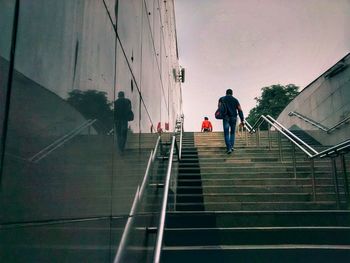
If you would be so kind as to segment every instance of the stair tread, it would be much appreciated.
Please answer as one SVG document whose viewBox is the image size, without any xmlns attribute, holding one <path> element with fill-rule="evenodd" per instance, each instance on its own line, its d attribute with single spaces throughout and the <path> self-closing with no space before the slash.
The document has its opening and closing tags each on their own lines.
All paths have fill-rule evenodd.
<svg viewBox="0 0 350 263">
<path fill-rule="evenodd" d="M 248 231 L 265 230 L 334 230 L 349 230 L 350 232 L 350 226 L 334 226 L 330 225 L 328 226 L 263 226 L 255 227 L 251 226 L 247 227 L 200 227 L 190 228 L 182 227 L 184 228 L 178 227 L 166 227 L 165 230 L 168 231 L 188 231 L 188 232 L 200 230 L 218 230 L 222 231 L 231 230 L 244 230 Z"/>
<path fill-rule="evenodd" d="M 274 196 L 283 195 L 287 195 L 285 196 L 294 195 L 301 195 L 299 196 L 306 195 L 310 195 L 313 193 L 309 193 L 291 192 L 273 192 L 263 193 L 250 192 L 246 193 L 212 193 L 194 194 L 179 194 L 177 195 L 184 196 L 197 196 L 201 195 L 208 196 L 248 196 L 252 195 L 263 196 L 267 196 L 276 195 Z M 324 192 L 321 194 L 333 194 L 335 193 L 329 192 Z"/>
<path fill-rule="evenodd" d="M 258 203 L 255 201 L 235 201 L 223 202 L 217 201 L 219 202 L 207 202 L 204 204 L 222 204 L 226 205 L 235 204 L 257 204 L 255 205 L 262 204 L 296 204 L 294 205 L 301 204 L 333 204 L 336 202 L 334 201 L 263 201 Z M 190 203 L 191 202 L 188 202 L 180 204 L 189 204 L 194 205 L 192 204 L 197 204 L 196 202 Z M 215 210 L 206 210 L 209 211 L 217 211 Z M 180 202 L 176 203 L 179 204 L 179 203 Z"/>
<path fill-rule="evenodd" d="M 324 249 L 328 250 L 333 249 L 344 249 L 348 250 L 350 249 L 350 245 L 337 245 L 323 244 L 319 245 L 309 244 L 275 244 L 271 245 L 216 245 L 202 246 L 204 245 L 196 246 L 166 246 L 166 245 L 162 248 L 165 250 L 210 250 L 214 249 L 227 250 L 235 250 L 240 249 L 238 250 L 246 249 L 244 250 L 261 249 L 316 249 Z"/>
</svg>

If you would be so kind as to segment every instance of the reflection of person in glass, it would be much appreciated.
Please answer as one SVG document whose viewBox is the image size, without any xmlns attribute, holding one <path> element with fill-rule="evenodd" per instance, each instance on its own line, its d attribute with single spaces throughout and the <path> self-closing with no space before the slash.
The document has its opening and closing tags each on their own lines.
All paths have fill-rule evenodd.
<svg viewBox="0 0 350 263">
<path fill-rule="evenodd" d="M 114 103 L 115 116 L 116 130 L 117 141 L 118 147 L 121 152 L 124 151 L 127 138 L 128 126 L 128 121 L 132 121 L 134 118 L 133 112 L 132 111 L 131 102 L 129 99 L 125 98 L 125 95 L 123 91 L 118 92 L 118 98 Z"/>
</svg>

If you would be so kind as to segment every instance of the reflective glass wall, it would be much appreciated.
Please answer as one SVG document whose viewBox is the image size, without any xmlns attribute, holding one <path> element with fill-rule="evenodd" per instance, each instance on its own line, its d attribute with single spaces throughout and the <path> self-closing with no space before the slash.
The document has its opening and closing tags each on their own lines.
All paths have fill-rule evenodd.
<svg viewBox="0 0 350 263">
<path fill-rule="evenodd" d="M 178 62 L 173 1 L 149 0 L 16 0 L 0 0 L 0 117 L 1 153 L 2 157 L 0 191 L 0 262 L 112 262 L 131 207 L 135 192 L 144 175 L 150 151 L 154 146 L 160 132 L 169 133 L 173 131 L 176 118 L 181 114 L 181 89 L 174 73 L 179 69 Z M 11 60 L 11 46 L 14 52 Z"/>
</svg>

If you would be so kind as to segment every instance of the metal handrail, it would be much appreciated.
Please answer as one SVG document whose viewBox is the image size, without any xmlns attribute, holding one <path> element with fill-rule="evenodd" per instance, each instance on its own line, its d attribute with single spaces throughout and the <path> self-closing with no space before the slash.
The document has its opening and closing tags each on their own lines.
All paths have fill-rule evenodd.
<svg viewBox="0 0 350 263">
<path fill-rule="evenodd" d="M 311 159 L 317 158 L 318 157 L 322 158 L 336 154 L 346 149 L 350 149 L 350 139 L 347 140 L 342 142 L 325 150 L 318 153 L 311 157 Z"/>
<path fill-rule="evenodd" d="M 338 153 L 343 150 L 350 148 L 350 139 L 347 140 L 329 148 L 321 152 L 317 151 L 308 144 L 302 140 L 277 121 L 272 117 L 269 115 L 265 116 L 261 115 L 258 120 L 252 127 L 253 131 L 249 132 L 251 133 L 255 133 L 255 128 L 259 127 L 265 120 L 267 122 L 294 144 L 299 148 L 305 153 L 307 154 L 310 159 L 314 159 L 318 157 L 323 158 L 330 155 Z M 303 148 L 304 145 L 307 149 Z M 248 122 L 245 121 L 247 125 Z M 311 151 L 312 153 L 308 152 Z"/>
<path fill-rule="evenodd" d="M 273 127 L 281 134 L 285 136 L 292 144 L 292 150 L 293 168 L 295 179 L 297 175 L 295 152 L 295 146 L 302 150 L 309 158 L 312 171 L 312 185 L 313 199 L 316 200 L 316 181 L 314 169 L 314 159 L 318 157 L 321 158 L 328 157 L 332 158 L 333 179 L 334 179 L 337 206 L 339 209 L 340 203 L 339 188 L 337 175 L 336 168 L 335 156 L 340 155 L 342 156 L 342 166 L 344 167 L 345 163 L 344 154 L 350 150 L 350 139 L 336 145 L 319 153 L 309 145 L 298 137 L 269 115 L 265 116 L 261 115 L 257 121 L 252 127 L 252 129 L 257 128 L 259 133 L 259 128 L 261 124 L 265 121 Z M 281 143 L 279 138 L 280 156 L 282 162 Z M 345 188 L 348 189 L 347 179 L 345 177 L 344 182 Z M 348 195 L 349 190 L 345 190 L 345 195 Z M 270 136 L 269 138 L 269 145 L 271 150 Z M 253 133 L 252 131 L 249 133 Z"/>
<path fill-rule="evenodd" d="M 280 127 L 281 127 L 281 129 L 287 133 L 296 140 L 310 150 L 314 154 L 318 154 L 318 152 L 308 144 L 302 140 L 297 136 L 290 131 L 276 120 L 271 116 L 269 115 L 265 116 L 275 123 Z"/>
<path fill-rule="evenodd" d="M 175 134 L 172 138 L 171 148 L 170 153 L 168 164 L 167 172 L 165 181 L 163 198 L 161 211 L 160 216 L 159 225 L 157 233 L 156 244 L 154 252 L 153 262 L 155 263 L 159 263 L 160 261 L 161 252 L 163 240 L 165 224 L 166 210 L 168 199 L 169 188 L 170 184 L 170 180 L 172 167 L 174 150 L 176 142 L 176 139 Z"/>
<path fill-rule="evenodd" d="M 77 127 L 68 133 L 58 139 L 49 145 L 44 148 L 34 155 L 28 159 L 28 161 L 36 163 L 40 161 L 42 159 L 46 157 L 52 152 L 65 143 L 69 141 L 77 135 L 83 130 L 88 127 L 89 127 L 94 124 L 97 120 L 98 119 L 92 119 L 94 120 L 89 119 L 81 125 Z"/>
<path fill-rule="evenodd" d="M 155 159 L 157 154 L 159 143 L 160 145 L 161 140 L 161 136 L 158 136 L 158 138 L 156 142 L 155 148 L 154 149 L 152 158 L 152 162 L 154 162 Z"/>
<path fill-rule="evenodd" d="M 289 140 L 311 158 L 313 155 L 318 153 L 318 152 L 298 137 L 296 136 L 270 116 L 266 117 L 262 114 L 253 126 L 252 125 L 252 129 L 255 132 L 256 129 L 260 127 L 261 124 L 265 121 L 271 125 L 272 126 Z M 304 145 L 307 149 L 303 148 Z M 253 131 L 249 132 L 253 134 Z M 313 152 L 314 153 L 310 153 L 309 151 Z"/>
<path fill-rule="evenodd" d="M 181 160 L 182 154 L 182 149 L 183 133 L 183 119 L 181 120 L 180 129 L 181 129 L 180 132 L 180 143 L 179 141 L 180 146 L 178 154 L 179 158 L 179 160 Z"/>
<path fill-rule="evenodd" d="M 168 164 L 167 172 L 164 185 L 164 192 L 163 197 L 162 206 L 157 234 L 156 244 L 154 252 L 154 262 L 160 263 L 160 258 L 163 239 L 165 222 L 166 212 L 170 183 L 174 152 L 175 147 L 176 148 L 179 160 L 180 158 L 182 142 L 182 137 L 183 119 L 182 117 L 180 125 L 181 129 L 180 134 L 180 150 L 177 144 L 175 131 L 173 137 L 172 135 L 172 140 Z M 142 199 L 147 183 L 149 176 L 149 172 L 155 159 L 161 140 L 159 135 L 154 150 L 151 151 L 148 163 L 144 177 L 141 186 L 142 187 L 138 186 L 129 215 L 116 255 L 113 262 L 116 263 L 122 262 L 122 259 L 126 249 L 126 245 L 130 234 L 131 228 L 133 224 L 134 216 L 137 210 L 139 204 Z"/>
<path fill-rule="evenodd" d="M 339 127 L 343 125 L 349 120 L 350 120 L 350 116 L 347 117 L 330 128 L 328 128 L 317 122 L 297 112 L 293 111 L 292 111 L 288 113 L 289 116 L 293 116 L 293 115 L 316 127 L 325 132 L 330 133 Z"/>
<path fill-rule="evenodd" d="M 135 194 L 133 202 L 124 230 L 121 240 L 119 244 L 117 252 L 113 262 L 116 263 L 123 262 L 120 260 L 122 260 L 124 253 L 126 249 L 126 246 L 134 219 L 134 216 L 139 206 L 139 204 L 142 199 L 146 187 L 150 172 L 152 166 L 156 156 L 159 145 L 161 140 L 161 136 L 158 136 L 155 146 L 153 150 L 151 150 L 148 162 L 141 186 L 138 186 Z"/>
<path fill-rule="evenodd" d="M 244 123 L 247 129 L 250 133 L 255 132 L 255 131 L 252 127 L 250 123 L 248 121 L 244 120 Z"/>
<path fill-rule="evenodd" d="M 167 207 L 169 190 L 171 175 L 173 161 L 173 157 L 175 148 L 176 148 L 179 161 L 181 160 L 182 145 L 183 133 L 183 122 L 184 120 L 182 116 L 181 118 L 180 129 L 180 143 L 179 141 L 180 146 L 178 147 L 176 140 L 176 134 L 173 135 L 172 140 L 169 159 L 168 164 L 167 172 L 164 187 L 164 191 L 162 203 L 162 207 L 160 215 L 159 225 L 157 233 L 156 244 L 154 252 L 153 261 L 155 263 L 159 263 L 160 261 L 164 233 L 166 214 L 166 209 Z"/>
</svg>

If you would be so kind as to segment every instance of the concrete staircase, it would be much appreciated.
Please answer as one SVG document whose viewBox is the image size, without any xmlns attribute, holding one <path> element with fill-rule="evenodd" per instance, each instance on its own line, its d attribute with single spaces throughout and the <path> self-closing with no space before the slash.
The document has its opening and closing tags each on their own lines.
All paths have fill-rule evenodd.
<svg viewBox="0 0 350 263">
<path fill-rule="evenodd" d="M 189 133 L 184 136 L 183 141 L 182 161 L 179 164 L 179 171 L 177 183 L 176 210 L 181 211 L 204 211 L 204 206 L 202 182 L 198 151 L 195 146 L 193 134 Z"/>
<path fill-rule="evenodd" d="M 230 155 L 226 154 L 222 133 L 184 133 L 183 159 L 179 165 L 176 211 L 168 212 L 163 251 L 162 262 L 312 262 L 346 262 L 350 260 L 350 213 L 346 210 L 340 210 L 336 200 L 335 190 L 329 160 L 317 160 L 314 164 L 315 186 L 316 194 L 313 193 L 312 169 L 309 161 L 301 151 L 296 150 L 295 161 L 292 154 L 293 148 L 288 141 L 279 138 L 276 132 L 261 132 L 260 136 L 241 134 L 236 135 L 235 151 Z M 293 163 L 297 163 L 295 169 Z"/>
</svg>

